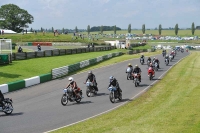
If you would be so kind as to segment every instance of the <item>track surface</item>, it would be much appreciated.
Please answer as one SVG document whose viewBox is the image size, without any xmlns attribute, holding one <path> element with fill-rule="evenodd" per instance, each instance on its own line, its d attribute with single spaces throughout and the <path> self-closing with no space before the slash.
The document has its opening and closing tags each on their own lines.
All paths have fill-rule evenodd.
<svg viewBox="0 0 200 133">
<path fill-rule="evenodd" d="M 96 75 L 99 89 L 98 95 L 94 97 L 87 97 L 85 93 L 86 88 L 84 82 L 88 73 L 86 72 L 74 75 L 73 76 L 77 83 L 79 87 L 83 90 L 83 98 L 80 104 L 69 102 L 67 106 L 62 106 L 60 102 L 61 97 L 63 93 L 63 89 L 68 82 L 67 78 L 59 79 L 48 82 L 34 86 L 25 89 L 10 93 L 6 94 L 5 96 L 13 99 L 14 111 L 12 115 L 8 116 L 4 115 L 4 113 L 0 112 L 0 133 L 39 133 L 47 131 L 67 125 L 87 118 L 98 114 L 113 108 L 127 101 L 131 98 L 136 95 L 147 87 L 155 81 L 167 70 L 174 64 L 182 58 L 189 54 L 185 52 L 184 53 L 178 52 L 178 53 L 174 60 L 170 62 L 169 66 L 165 66 L 163 57 L 161 55 L 157 56 L 160 61 L 160 67 L 161 67 L 152 81 L 149 80 L 147 74 L 147 64 L 141 66 L 139 63 L 139 59 L 135 59 L 128 61 L 122 62 L 117 64 L 102 68 L 93 70 L 93 73 Z M 117 78 L 122 89 L 122 96 L 123 100 L 119 102 L 118 100 L 114 105 L 109 100 L 109 92 L 107 89 L 109 81 L 109 76 L 112 75 Z M 135 87 L 132 81 L 126 79 L 126 75 L 125 70 L 128 63 L 132 63 L 133 65 L 138 64 L 142 70 L 142 81 L 139 87 Z"/>
</svg>

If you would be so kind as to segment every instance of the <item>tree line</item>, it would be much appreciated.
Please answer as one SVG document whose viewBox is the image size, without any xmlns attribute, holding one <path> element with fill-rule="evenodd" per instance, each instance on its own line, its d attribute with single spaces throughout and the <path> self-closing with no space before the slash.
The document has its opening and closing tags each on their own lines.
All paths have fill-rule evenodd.
<svg viewBox="0 0 200 133">
<path fill-rule="evenodd" d="M 0 28 L 14 30 L 12 31 L 18 32 L 22 32 L 24 28 L 25 29 L 29 28 L 28 24 L 32 24 L 33 21 L 34 23 L 34 17 L 25 10 L 20 8 L 16 5 L 12 4 L 8 4 L 0 7 Z M 62 30 L 57 30 L 63 33 L 68 32 L 74 32 L 87 31 L 88 34 L 90 34 L 90 32 L 99 31 L 99 33 L 103 34 L 103 31 L 113 31 L 115 35 L 117 31 L 121 30 L 122 29 L 116 26 L 117 25 L 111 26 L 95 26 L 90 28 L 90 25 L 88 25 L 87 28 L 87 30 L 79 30 L 77 26 L 76 26 L 74 30 L 68 30 L 63 28 Z M 200 26 L 195 27 L 194 21 L 191 26 L 191 32 L 193 36 L 195 32 L 195 29 L 200 29 Z M 174 28 L 175 34 L 176 35 L 178 35 L 179 28 L 177 23 Z M 159 24 L 158 29 L 158 34 L 161 35 L 162 33 L 162 26 L 163 25 Z M 145 34 L 146 27 L 145 29 L 145 24 L 142 25 L 142 26 L 142 33 Z M 129 24 L 128 27 L 128 33 L 131 33 L 131 24 Z M 50 31 L 54 32 L 54 28 L 52 26 L 52 30 L 49 29 L 48 31 Z M 41 32 L 45 31 L 45 29 L 41 27 Z M 31 28 L 30 32 L 31 30 L 32 32 L 35 31 Z M 47 29 L 46 30 L 47 32 Z"/>
</svg>

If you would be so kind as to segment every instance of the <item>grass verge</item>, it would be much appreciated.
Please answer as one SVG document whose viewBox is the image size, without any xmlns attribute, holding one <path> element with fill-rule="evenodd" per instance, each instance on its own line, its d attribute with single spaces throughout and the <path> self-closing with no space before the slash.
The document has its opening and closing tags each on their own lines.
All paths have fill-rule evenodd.
<svg viewBox="0 0 200 133">
<path fill-rule="evenodd" d="M 50 73 L 51 71 L 51 69 L 76 63 L 81 61 L 93 58 L 104 55 L 110 53 L 117 52 L 121 51 L 124 52 L 127 50 L 121 49 L 117 49 L 110 51 L 96 52 L 86 53 L 69 55 L 61 56 L 57 56 L 42 58 L 37 58 L 26 60 L 13 61 L 12 63 L 8 65 L 0 66 L 0 84 L 2 84 L 15 81 L 17 80 L 21 80 L 27 78 L 34 77 L 32 76 L 37 76 L 43 74 Z M 114 63 L 112 61 L 118 62 L 121 61 L 133 58 L 136 58 L 140 56 L 138 55 L 124 55 L 120 57 L 116 57 L 115 56 L 116 60 L 111 59 L 109 61 L 111 60 L 111 62 L 107 62 L 105 64 L 99 63 L 99 65 L 97 67 L 96 65 L 91 67 L 92 68 L 96 67 L 96 68 L 101 66 L 103 65 L 110 64 Z M 158 54 L 158 52 L 153 52 L 155 53 L 149 53 L 146 55 L 153 54 Z M 88 66 L 86 69 L 82 69 L 79 71 L 83 71 L 90 68 Z M 79 72 L 78 70 L 76 73 Z"/>
<path fill-rule="evenodd" d="M 200 69 L 200 52 L 192 52 L 190 56 L 189 56 L 178 64 L 166 74 L 166 76 L 149 90 L 140 97 L 111 112 L 72 126 L 65 128 L 52 132 L 53 133 L 94 133 L 130 133 L 134 132 L 155 133 L 159 132 L 166 133 L 176 132 L 187 133 L 198 133 L 200 130 L 200 108 L 199 104 L 200 98 L 200 86 L 199 81 L 200 77 L 199 73 Z"/>
</svg>

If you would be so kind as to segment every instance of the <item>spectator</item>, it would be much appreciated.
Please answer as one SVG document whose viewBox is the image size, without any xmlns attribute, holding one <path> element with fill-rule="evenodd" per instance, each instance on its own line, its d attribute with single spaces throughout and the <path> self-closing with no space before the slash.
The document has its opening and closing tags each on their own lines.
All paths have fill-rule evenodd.
<svg viewBox="0 0 200 133">
<path fill-rule="evenodd" d="M 39 52 L 40 50 L 41 52 L 41 47 L 39 43 L 37 47 Z"/>
<path fill-rule="evenodd" d="M 94 44 L 92 42 L 92 46 L 94 49 Z"/>
<path fill-rule="evenodd" d="M 18 50 L 18 54 L 19 53 L 23 52 L 23 50 L 19 44 Z"/>
<path fill-rule="evenodd" d="M 88 48 L 90 48 L 90 44 L 88 44 Z"/>
<path fill-rule="evenodd" d="M 27 33 L 27 28 L 26 30 L 26 35 Z"/>
<path fill-rule="evenodd" d="M 0 36 L 1 34 L 1 29 L 0 31 Z"/>
<path fill-rule="evenodd" d="M 4 30 L 2 30 L 2 35 L 4 35 Z"/>
</svg>

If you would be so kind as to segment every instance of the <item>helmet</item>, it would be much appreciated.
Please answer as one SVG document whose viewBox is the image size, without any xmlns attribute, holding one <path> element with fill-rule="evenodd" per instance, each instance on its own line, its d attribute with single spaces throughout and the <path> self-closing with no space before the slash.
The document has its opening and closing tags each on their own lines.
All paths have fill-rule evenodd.
<svg viewBox="0 0 200 133">
<path fill-rule="evenodd" d="M 111 81 L 115 78 L 112 76 L 109 77 L 110 81 Z"/>
<path fill-rule="evenodd" d="M 154 58 L 155 60 L 155 57 Z"/>
<path fill-rule="evenodd" d="M 39 45 L 39 44 L 38 43 L 38 45 Z"/>
<path fill-rule="evenodd" d="M 88 74 L 92 74 L 92 71 L 89 71 Z"/>
<path fill-rule="evenodd" d="M 69 83 L 73 82 L 73 77 L 70 77 L 67 79 L 71 82 Z"/>
<path fill-rule="evenodd" d="M 127 65 L 130 66 L 132 64 L 130 63 Z"/>
<path fill-rule="evenodd" d="M 148 64 L 151 66 L 152 66 L 152 63 Z"/>
<path fill-rule="evenodd" d="M 138 68 L 138 65 L 136 63 L 135 67 Z"/>
</svg>

